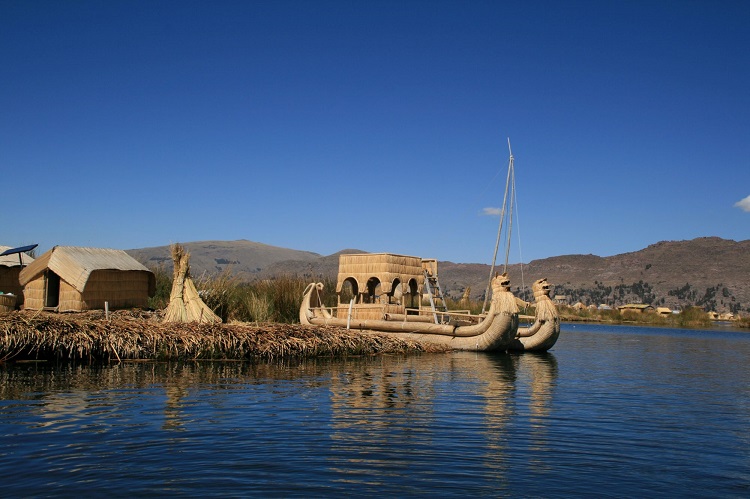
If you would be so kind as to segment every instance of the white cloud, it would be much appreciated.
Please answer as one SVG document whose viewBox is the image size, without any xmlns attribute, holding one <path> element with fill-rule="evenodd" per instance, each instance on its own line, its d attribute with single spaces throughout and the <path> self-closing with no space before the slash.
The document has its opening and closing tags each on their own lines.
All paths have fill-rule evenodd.
<svg viewBox="0 0 750 499">
<path fill-rule="evenodd" d="M 491 207 L 487 207 L 483 209 L 482 214 L 488 216 L 500 216 L 502 210 L 499 208 Z"/>
<path fill-rule="evenodd" d="M 734 204 L 734 207 L 737 207 L 741 209 L 746 212 L 750 212 L 750 196 L 748 196 Z"/>
</svg>

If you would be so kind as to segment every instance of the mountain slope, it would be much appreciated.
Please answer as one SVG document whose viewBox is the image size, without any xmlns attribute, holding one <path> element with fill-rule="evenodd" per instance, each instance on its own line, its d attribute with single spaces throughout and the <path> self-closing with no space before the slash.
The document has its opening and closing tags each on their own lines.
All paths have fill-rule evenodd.
<svg viewBox="0 0 750 499">
<path fill-rule="evenodd" d="M 191 255 L 190 260 L 191 272 L 195 277 L 205 273 L 213 275 L 219 274 L 227 270 L 243 280 L 251 281 L 257 279 L 263 270 L 283 261 L 308 262 L 316 262 L 320 260 L 321 255 L 311 252 L 283 248 L 245 240 L 235 241 L 205 241 L 181 243 Z M 171 272 L 173 267 L 169 245 L 149 248 L 127 250 L 126 252 L 145 265 L 151 267 L 163 266 L 167 270 Z"/>
</svg>

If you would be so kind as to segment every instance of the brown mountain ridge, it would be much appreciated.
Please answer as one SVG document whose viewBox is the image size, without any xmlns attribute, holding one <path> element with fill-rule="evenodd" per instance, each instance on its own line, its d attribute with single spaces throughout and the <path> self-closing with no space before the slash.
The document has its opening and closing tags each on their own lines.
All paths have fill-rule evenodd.
<svg viewBox="0 0 750 499">
<path fill-rule="evenodd" d="M 531 300 L 530 287 L 534 280 L 546 277 L 554 287 L 552 294 L 571 304 L 579 301 L 587 305 L 604 303 L 613 306 L 629 303 L 646 303 L 673 308 L 695 305 L 717 311 L 750 312 L 750 240 L 736 241 L 713 237 L 703 237 L 685 241 L 662 241 L 638 251 L 605 257 L 593 255 L 567 255 L 535 260 L 523 265 L 514 263 L 508 270 L 515 291 Z M 182 243 L 191 254 L 191 273 L 196 276 L 203 274 L 216 275 L 226 270 L 247 282 L 283 275 L 291 275 L 311 280 L 336 279 L 339 254 L 363 251 L 348 249 L 326 256 L 311 252 L 278 247 L 245 240 L 234 241 L 207 241 Z M 466 288 L 470 286 L 472 298 L 482 298 L 489 276 L 490 266 L 482 264 L 467 264 L 439 261 L 439 281 L 445 293 L 455 298 L 462 296 Z M 169 246 L 127 250 L 131 255 L 149 267 L 162 266 L 171 272 L 171 262 Z M 433 255 L 419 255 L 428 258 Z"/>
</svg>

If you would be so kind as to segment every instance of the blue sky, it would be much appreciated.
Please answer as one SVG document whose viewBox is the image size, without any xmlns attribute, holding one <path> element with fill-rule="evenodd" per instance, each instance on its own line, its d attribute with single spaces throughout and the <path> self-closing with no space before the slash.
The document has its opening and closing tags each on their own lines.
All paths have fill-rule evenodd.
<svg viewBox="0 0 750 499">
<path fill-rule="evenodd" d="M 484 213 L 502 202 L 510 138 L 515 159 L 518 208 L 512 262 L 576 253 L 606 256 L 638 250 L 659 241 L 714 236 L 744 241 L 750 232 L 750 1 L 354 1 L 0 1 L 0 162 L 5 212 L 0 223 L 0 245 L 39 244 L 42 252 L 57 244 L 130 249 L 196 241 L 244 239 L 328 255 L 346 248 L 406 254 L 465 263 L 490 263 L 499 219 Z"/>
</svg>

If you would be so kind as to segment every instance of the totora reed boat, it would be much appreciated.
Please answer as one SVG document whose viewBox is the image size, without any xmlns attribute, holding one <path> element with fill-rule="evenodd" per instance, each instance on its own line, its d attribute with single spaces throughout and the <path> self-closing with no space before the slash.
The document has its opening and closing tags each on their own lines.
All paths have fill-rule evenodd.
<svg viewBox="0 0 750 499">
<path fill-rule="evenodd" d="M 506 249 L 505 273 L 493 275 L 504 222 L 507 218 L 507 231 L 509 247 L 513 207 L 515 198 L 513 157 L 511 152 L 497 241 L 482 313 L 474 316 L 466 311 L 449 311 L 438 280 L 436 260 L 387 253 L 367 254 L 340 254 L 336 291 L 337 307 L 324 307 L 321 294 L 324 289 L 322 283 L 311 283 L 305 289 L 299 315 L 300 323 L 311 325 L 331 325 L 395 336 L 402 338 L 435 344 L 458 350 L 485 351 L 547 351 L 554 345 L 560 335 L 560 319 L 556 308 L 549 296 L 550 288 L 545 278 L 533 283 L 536 310 L 533 324 L 527 327 L 519 327 L 519 304 L 528 305 L 510 292 L 510 280 L 507 273 L 508 253 Z M 488 312 L 484 312 L 491 289 L 492 296 Z M 429 300 L 429 308 L 423 306 L 423 302 Z"/>
<path fill-rule="evenodd" d="M 519 327 L 518 304 L 524 302 L 511 293 L 509 279 L 506 273 L 493 277 L 491 282 L 492 296 L 489 311 L 476 316 L 464 311 L 447 311 L 437 279 L 437 261 L 385 253 L 373 254 L 341 254 L 336 292 L 339 304 L 335 307 L 322 306 L 323 283 L 311 283 L 306 287 L 300 309 L 300 323 L 311 325 L 330 325 L 394 336 L 448 347 L 457 350 L 486 351 L 546 351 L 554 345 L 560 333 L 560 323 L 555 305 L 549 298 L 549 286 L 545 278 L 535 282 L 536 310 L 535 322 L 530 327 Z M 430 307 L 422 306 L 423 292 L 429 300 Z"/>
</svg>

